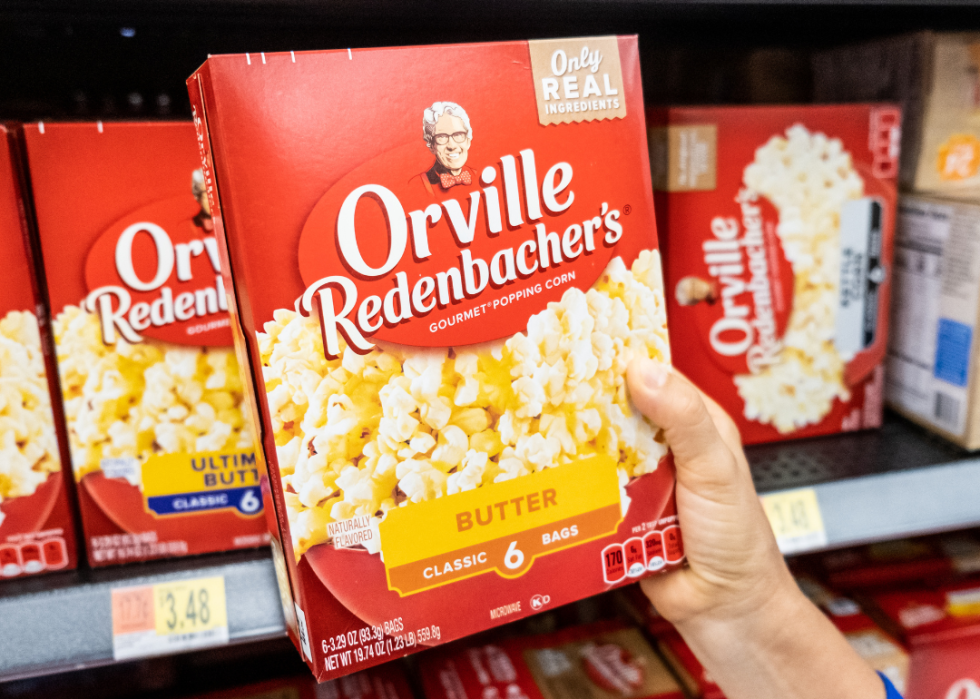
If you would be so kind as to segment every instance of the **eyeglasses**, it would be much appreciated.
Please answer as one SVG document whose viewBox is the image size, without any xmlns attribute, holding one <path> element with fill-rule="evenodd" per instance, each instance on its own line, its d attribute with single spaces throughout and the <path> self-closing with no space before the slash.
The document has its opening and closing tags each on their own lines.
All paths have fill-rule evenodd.
<svg viewBox="0 0 980 699">
<path fill-rule="evenodd" d="M 449 141 L 450 137 L 457 143 L 463 143 L 467 138 L 469 132 L 463 131 L 459 131 L 452 134 L 439 133 L 433 135 L 434 141 L 439 145 L 446 145 Z"/>
</svg>

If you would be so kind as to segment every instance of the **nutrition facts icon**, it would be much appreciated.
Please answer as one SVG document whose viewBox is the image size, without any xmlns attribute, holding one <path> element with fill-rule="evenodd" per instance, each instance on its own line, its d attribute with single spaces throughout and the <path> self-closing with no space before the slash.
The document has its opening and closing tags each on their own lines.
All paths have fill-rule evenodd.
<svg viewBox="0 0 980 699">
<path fill-rule="evenodd" d="M 664 547 L 667 563 L 676 563 L 681 561 L 684 556 L 684 551 L 680 528 L 676 525 L 671 525 L 663 530 Z"/>
<path fill-rule="evenodd" d="M 64 567 L 68 562 L 67 548 L 63 539 L 59 537 L 39 542 L 32 542 L 20 544 L 7 544 L 0 546 L 0 577 L 13 577 L 23 574 L 33 574 L 48 570 L 54 570 Z"/>
<path fill-rule="evenodd" d="M 655 571 L 663 568 L 666 564 L 662 533 L 654 531 L 647 534 L 643 540 L 647 563 L 647 569 L 651 571 Z"/>
<path fill-rule="evenodd" d="M 646 564 L 643 543 L 640 538 L 631 538 L 625 542 L 624 547 L 626 570 L 626 574 L 630 577 L 638 577 L 646 571 Z"/>
<path fill-rule="evenodd" d="M 624 579 L 626 574 L 625 557 L 625 552 L 622 544 L 613 544 L 603 549 L 602 556 L 604 579 L 606 583 L 614 583 Z"/>
<path fill-rule="evenodd" d="M 602 550 L 603 577 L 606 583 L 617 583 L 628 577 L 640 577 L 644 572 L 660 570 L 668 564 L 680 562 L 685 557 L 679 526 L 671 525 L 660 531 L 649 532 L 643 538 L 635 537 L 631 538 L 622 543 L 611 544 Z"/>
</svg>

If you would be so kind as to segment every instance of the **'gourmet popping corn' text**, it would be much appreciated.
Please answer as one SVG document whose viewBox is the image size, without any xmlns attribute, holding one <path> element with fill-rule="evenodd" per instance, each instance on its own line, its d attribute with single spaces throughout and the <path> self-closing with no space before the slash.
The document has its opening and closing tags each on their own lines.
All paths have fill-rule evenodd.
<svg viewBox="0 0 980 699">
<path fill-rule="evenodd" d="M 658 251 L 642 251 L 629 270 L 617 256 L 587 293 L 574 288 L 528 320 L 527 330 L 497 343 L 466 347 L 424 349 L 380 344 L 366 356 L 345 348 L 336 360 L 325 359 L 318 319 L 279 309 L 259 337 L 265 383 L 296 555 L 328 539 L 327 524 L 359 515 L 371 515 L 374 529 L 387 510 L 500 482 L 597 454 L 609 454 L 619 463 L 620 483 L 654 470 L 667 450 L 661 430 L 650 424 L 630 404 L 625 384 L 625 369 L 633 357 L 648 357 L 670 362 Z M 377 536 L 367 546 L 377 551 Z"/>
</svg>

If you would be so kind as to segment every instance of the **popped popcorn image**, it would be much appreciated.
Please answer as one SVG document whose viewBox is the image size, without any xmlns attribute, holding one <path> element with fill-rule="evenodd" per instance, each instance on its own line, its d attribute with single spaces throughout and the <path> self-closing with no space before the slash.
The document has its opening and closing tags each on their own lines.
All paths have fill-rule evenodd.
<svg viewBox="0 0 980 699">
<path fill-rule="evenodd" d="M 734 381 L 745 404 L 744 417 L 774 426 L 782 434 L 819 422 L 831 411 L 834 399 L 850 401 L 850 393 L 843 380 L 847 357 L 841 356 L 834 344 L 840 273 L 840 214 L 845 201 L 864 197 L 864 181 L 853 166 L 851 155 L 839 140 L 797 124 L 787 129 L 784 135 L 776 135 L 756 151 L 755 160 L 744 169 L 743 182 L 751 190 L 769 199 L 779 212 L 777 234 L 794 274 L 793 304 L 777 360 L 755 373 L 734 375 Z"/>
<path fill-rule="evenodd" d="M 295 554 L 297 558 L 311 546 L 328 541 L 327 524 L 359 515 L 371 515 L 374 530 L 388 510 L 513 479 L 597 454 L 608 454 L 618 462 L 621 487 L 637 476 L 652 472 L 667 451 L 661 430 L 647 421 L 630 404 L 625 383 L 626 366 L 637 355 L 670 362 L 659 251 L 644 250 L 629 268 L 616 256 L 588 292 L 572 288 L 527 321 L 527 331 L 495 343 L 451 348 L 421 349 L 379 343 L 369 354 L 359 355 L 347 347 L 336 360 L 326 361 L 317 318 L 281 308 L 257 335 Z M 379 549 L 378 535 L 365 544 L 371 553 Z"/>
<path fill-rule="evenodd" d="M 14 498 L 32 495 L 51 473 L 60 471 L 61 467 L 37 318 L 29 311 L 11 310 L 0 321 L 0 502 Z"/>
<path fill-rule="evenodd" d="M 134 345 L 119 337 L 115 345 L 103 344 L 98 316 L 75 306 L 66 306 L 53 322 L 69 438 L 76 480 L 101 469 L 102 458 L 135 458 L 141 463 L 154 454 L 188 453 L 253 448 L 252 436 L 243 415 L 243 388 L 233 348 L 182 346 L 150 340 Z"/>
</svg>

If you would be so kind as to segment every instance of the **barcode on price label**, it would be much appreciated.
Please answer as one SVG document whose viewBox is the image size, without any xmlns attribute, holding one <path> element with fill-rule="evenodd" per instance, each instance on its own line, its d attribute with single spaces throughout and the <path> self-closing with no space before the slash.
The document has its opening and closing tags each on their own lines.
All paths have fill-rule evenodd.
<svg viewBox="0 0 980 699">
<path fill-rule="evenodd" d="M 228 643 L 229 638 L 225 594 L 225 582 L 223 576 L 172 581 L 152 585 L 123 587 L 112 589 L 113 656 L 116 661 L 142 657 L 168 654 Z"/>
<path fill-rule="evenodd" d="M 773 529 L 780 551 L 784 554 L 791 554 L 825 547 L 828 542 L 816 492 L 813 488 L 803 488 L 768 494 L 761 496 L 762 505 Z"/>
</svg>

